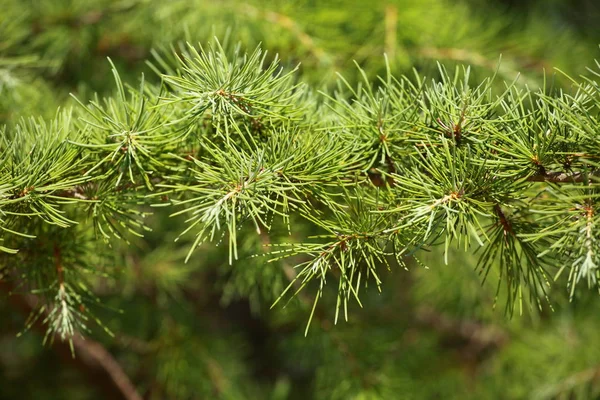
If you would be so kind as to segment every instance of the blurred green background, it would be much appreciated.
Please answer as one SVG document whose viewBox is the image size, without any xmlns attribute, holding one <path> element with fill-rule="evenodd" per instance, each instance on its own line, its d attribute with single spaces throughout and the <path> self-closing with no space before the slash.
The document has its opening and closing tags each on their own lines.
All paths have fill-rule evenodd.
<svg viewBox="0 0 600 400">
<path fill-rule="evenodd" d="M 397 269 L 385 277 L 382 295 L 373 288 L 363 300 L 364 309 L 352 308 L 349 322 L 333 326 L 334 295 L 323 298 L 308 337 L 303 334 L 312 303 L 309 290 L 286 307 L 268 308 L 287 284 L 290 265 L 265 263 L 265 259 L 248 257 L 263 252 L 262 240 L 251 233 L 243 236 L 241 261 L 229 267 L 225 248 L 206 245 L 185 265 L 186 243 L 174 243 L 181 222 L 157 211 L 149 223 L 155 230 L 129 246 L 115 243 L 111 250 L 101 246 L 96 251 L 108 253 L 119 274 L 99 283 L 95 289 L 105 305 L 94 311 L 116 335 L 114 339 L 96 326 L 92 338 L 105 345 L 146 399 L 600 399 L 600 303 L 597 293 L 582 292 L 570 303 L 565 289 L 554 289 L 554 311 L 530 312 L 508 319 L 503 311 L 501 298 L 495 308 L 496 286 L 492 279 L 483 285 L 474 270 L 475 260 L 456 252 L 446 266 L 437 253 L 422 256 L 427 267 L 412 264 L 409 271 Z M 372 77 L 385 72 L 385 53 L 394 74 L 437 75 L 437 61 L 447 66 L 471 64 L 474 81 L 498 72 L 498 85 L 519 78 L 518 83 L 535 89 L 548 81 L 563 87 L 569 83 L 555 68 L 573 75 L 583 74 L 600 54 L 600 2 L 591 0 L 503 1 L 475 0 L 268 1 L 142 0 L 0 0 L 0 124 L 13 125 L 19 118 L 35 115 L 51 118 L 58 108 L 72 105 L 69 92 L 84 100 L 96 93 L 110 96 L 114 87 L 107 56 L 113 60 L 126 82 L 136 84 L 142 71 L 151 80 L 157 80 L 146 63 L 153 49 L 163 49 L 182 41 L 206 43 L 214 36 L 229 45 L 240 44 L 249 50 L 260 44 L 273 56 L 278 53 L 287 69 L 300 64 L 300 78 L 317 91 L 335 87 L 338 72 L 351 82 L 357 82 L 356 62 Z M 0 399 L 113 399 L 99 375 L 59 346 L 43 347 L 43 336 L 34 330 L 23 332 L 27 316 L 4 294 L 0 298 Z M 272 240 L 284 239 L 287 232 L 274 232 Z"/>
</svg>

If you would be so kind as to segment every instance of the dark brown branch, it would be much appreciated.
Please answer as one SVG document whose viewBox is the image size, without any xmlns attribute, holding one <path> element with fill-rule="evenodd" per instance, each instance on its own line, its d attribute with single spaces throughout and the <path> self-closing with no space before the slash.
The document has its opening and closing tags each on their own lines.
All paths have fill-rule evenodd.
<svg viewBox="0 0 600 400">
<path fill-rule="evenodd" d="M 76 335 L 72 339 L 76 357 L 72 357 L 69 343 L 62 341 L 59 336 L 55 337 L 53 348 L 60 356 L 64 362 L 70 364 L 86 375 L 90 382 L 94 384 L 104 392 L 107 399 L 142 400 L 135 387 L 123 369 L 110 353 L 105 349 L 103 345 L 91 339 Z M 27 294 L 15 294 L 13 286 L 6 281 L 0 279 L 0 291 L 9 294 L 9 301 L 14 308 L 19 310 L 25 315 L 29 315 L 38 308 L 39 300 L 36 296 Z M 32 328 L 44 335 L 47 331 L 42 322 L 43 318 L 37 318 Z"/>
<path fill-rule="evenodd" d="M 494 210 L 498 218 L 498 222 L 502 225 L 504 232 L 505 235 L 509 234 L 514 235 L 514 230 L 513 232 L 512 226 L 510 222 L 502 210 L 502 209 L 499 204 L 494 205 Z"/>
<path fill-rule="evenodd" d="M 85 363 L 87 368 L 98 370 L 99 373 L 109 378 L 113 386 L 120 394 L 123 399 L 130 400 L 142 400 L 135 387 L 125 372 L 120 365 L 108 351 L 98 342 L 78 336 L 74 336 L 73 341 L 76 353 Z"/>
<path fill-rule="evenodd" d="M 565 172 L 556 171 L 554 172 L 546 172 L 542 174 L 538 174 L 528 177 L 526 181 L 533 182 L 540 182 L 563 183 L 578 183 L 585 182 L 585 180 L 593 177 L 600 178 L 600 171 L 594 171 L 589 173 L 579 172 L 573 172 L 569 173 Z"/>
<path fill-rule="evenodd" d="M 488 325 L 475 321 L 454 319 L 442 314 L 431 308 L 423 306 L 417 309 L 415 315 L 418 322 L 436 331 L 446 338 L 459 340 L 464 343 L 473 356 L 477 356 L 490 350 L 499 348 L 508 342 L 509 338 L 506 332 L 497 327 L 492 325 Z"/>
<path fill-rule="evenodd" d="M 64 286 L 64 270 L 62 264 L 62 260 L 60 247 L 55 243 L 53 247 L 53 251 L 54 255 L 56 272 L 57 272 L 57 277 L 59 284 L 61 288 Z"/>
</svg>

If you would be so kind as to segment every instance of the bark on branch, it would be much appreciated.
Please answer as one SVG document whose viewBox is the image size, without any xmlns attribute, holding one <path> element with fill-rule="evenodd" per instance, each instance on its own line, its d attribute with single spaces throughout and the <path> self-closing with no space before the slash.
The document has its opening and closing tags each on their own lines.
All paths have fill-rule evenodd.
<svg viewBox="0 0 600 400">
<path fill-rule="evenodd" d="M 479 357 L 481 354 L 501 347 L 509 341 L 509 335 L 498 327 L 491 325 L 486 325 L 477 321 L 465 320 L 457 320 L 440 313 L 429 307 L 423 306 L 418 308 L 415 314 L 418 322 L 426 326 L 451 339 L 455 339 L 464 342 L 472 356 Z"/>
<path fill-rule="evenodd" d="M 563 183 L 578 183 L 585 182 L 586 179 L 595 178 L 600 178 L 600 171 L 593 171 L 589 173 L 579 172 L 564 172 L 556 171 L 554 172 L 548 172 L 541 174 L 537 174 L 529 177 L 526 181 L 533 182 L 540 182 Z"/>
<path fill-rule="evenodd" d="M 59 355 L 64 362 L 70 364 L 85 375 L 91 383 L 104 393 L 107 399 L 142 400 L 142 398 L 123 369 L 110 353 L 102 344 L 91 339 L 76 335 L 72 339 L 76 357 L 72 357 L 71 350 L 68 343 L 61 341 L 60 337 L 55 338 L 53 348 Z M 25 315 L 29 315 L 37 308 L 39 300 L 36 296 L 27 294 L 15 294 L 13 286 L 6 281 L 0 279 L 0 290 L 9 296 L 9 301 L 12 306 L 20 311 Z M 43 318 L 38 318 L 31 328 L 43 335 L 47 332 L 42 322 Z"/>
</svg>

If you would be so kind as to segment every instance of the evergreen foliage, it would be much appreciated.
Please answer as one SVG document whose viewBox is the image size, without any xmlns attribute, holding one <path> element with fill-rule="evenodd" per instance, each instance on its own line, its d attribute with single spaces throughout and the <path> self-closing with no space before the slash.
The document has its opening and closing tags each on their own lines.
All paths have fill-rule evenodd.
<svg viewBox="0 0 600 400">
<path fill-rule="evenodd" d="M 494 398 L 517 380 L 507 398 L 577 396 L 582 399 L 597 396 L 594 324 L 585 319 L 597 306 L 600 275 L 599 157 L 600 62 L 583 72 L 578 66 L 554 73 L 533 68 L 518 78 L 518 57 L 495 61 L 498 46 L 467 46 L 476 31 L 490 36 L 511 31 L 500 15 L 485 33 L 486 17 L 462 26 L 457 21 L 479 15 L 475 3 L 433 1 L 384 6 L 351 21 L 333 4 L 322 8 L 303 2 L 293 7 L 303 11 L 298 22 L 286 16 L 287 2 L 271 10 L 261 5 L 226 2 L 218 6 L 197 2 L 45 2 L 29 9 L 9 0 L 0 22 L 0 166 L 0 286 L 27 310 L 23 330 L 43 329 L 46 341 L 67 342 L 74 359 L 95 353 L 80 338 L 91 335 L 108 344 L 134 350 L 120 353 L 125 370 L 147 361 L 151 366 L 136 378 L 137 389 L 152 398 L 327 398 L 434 398 L 449 393 L 458 398 Z M 538 346 L 530 365 L 552 364 L 554 358 L 565 359 L 551 378 L 529 367 L 519 356 L 530 346 Z M 495 374 L 481 373 L 480 386 L 465 388 L 468 373 L 443 366 L 458 359 L 473 375 L 482 362 Z M 571 53 L 587 50 L 583 42 L 570 41 L 575 30 L 563 34 Z M 374 46 L 353 47 L 366 31 L 381 39 Z M 448 16 L 444 28 L 421 16 L 427 6 L 431 14 Z M 53 88 L 52 80 L 76 83 L 70 101 L 64 88 Z M 302 18 L 328 21 L 305 33 Z M 528 53 L 541 52 L 547 41 L 529 42 Z M 197 22 L 220 17 L 212 33 Z M 118 33 L 137 41 L 111 47 Z M 356 64 L 334 77 L 332 73 L 352 57 Z M 136 389 L 120 387 L 122 397 L 137 398 Z M 561 344 L 576 329 L 572 352 Z M 150 21 L 156 22 L 160 32 L 138 29 Z M 232 327 L 249 331 L 254 347 Z M 524 332 L 520 341 L 507 344 L 513 332 Z M 188 23 L 167 32 L 165 27 L 177 20 Z M 437 342 L 442 338 L 460 343 L 446 348 Z M 441 59 L 434 70 L 425 58 Z M 248 359 L 257 360 L 254 372 L 247 368 Z M 103 75 L 111 75 L 111 89 L 107 90 Z M 505 331 L 485 322 L 510 325 Z M 386 24 L 374 24 L 381 11 Z M 272 31 L 256 20 L 273 22 Z M 263 49 L 282 50 L 283 58 Z M 567 56 L 566 50 L 557 51 L 556 60 Z M 506 313 L 493 311 L 499 301 Z M 406 32 L 394 33 L 405 22 Z M 215 32 L 224 39 L 207 39 Z M 440 363 L 432 367 L 432 353 Z"/>
</svg>

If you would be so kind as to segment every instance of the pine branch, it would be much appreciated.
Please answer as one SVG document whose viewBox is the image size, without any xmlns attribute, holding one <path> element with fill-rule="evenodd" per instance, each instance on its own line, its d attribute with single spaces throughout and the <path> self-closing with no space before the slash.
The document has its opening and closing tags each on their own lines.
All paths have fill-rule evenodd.
<svg viewBox="0 0 600 400">
<path fill-rule="evenodd" d="M 443 245 L 446 263 L 450 247 L 482 248 L 478 269 L 486 276 L 496 267 L 508 291 L 507 312 L 522 304 L 524 288 L 531 303 L 540 307 L 550 285 L 546 268 L 570 265 L 570 284 L 584 281 L 597 286 L 599 224 L 595 156 L 598 146 L 596 110 L 600 105 L 598 87 L 590 77 L 575 81 L 573 91 L 533 91 L 510 84 L 497 95 L 492 77 L 472 85 L 469 68 L 457 68 L 453 75 L 440 65 L 440 80 L 391 76 L 390 69 L 374 83 L 360 67 L 361 83 L 355 87 L 341 76 L 337 92 L 316 94 L 298 80 L 295 69 L 286 72 L 276 57 L 270 64 L 261 48 L 247 54 L 236 48 L 229 50 L 216 40 L 207 49 L 188 45 L 170 54 L 156 54 L 152 68 L 162 79 L 161 85 L 147 83 L 143 76 L 136 88 L 125 85 L 112 62 L 116 91 L 114 96 L 79 104 L 78 110 L 60 113 L 51 123 L 30 119 L 1 134 L 0 148 L 0 231 L 9 238 L 19 234 L 24 241 L 0 248 L 11 253 L 31 239 L 31 219 L 67 230 L 90 218 L 99 238 L 127 241 L 129 233 L 140 237 L 147 228 L 140 206 L 175 207 L 171 216 L 187 215 L 181 236 L 193 236 L 186 262 L 203 243 L 227 240 L 230 265 L 239 258 L 238 234 L 249 225 L 260 235 L 271 229 L 276 216 L 291 230 L 290 220 L 298 218 L 321 234 L 294 243 L 272 243 L 274 260 L 302 255 L 295 280 L 282 295 L 303 290 L 314 281 L 319 283 L 313 311 L 331 275 L 338 283 L 336 322 L 342 310 L 345 319 L 350 299 L 361 305 L 360 294 L 370 281 L 380 290 L 382 269 L 390 269 L 389 255 L 404 267 L 404 258 L 428 247 Z M 78 292 L 68 292 L 59 275 L 57 300 L 73 311 Z M 550 251 L 559 257 L 542 257 Z M 567 172 L 552 171 L 562 165 Z"/>
</svg>

